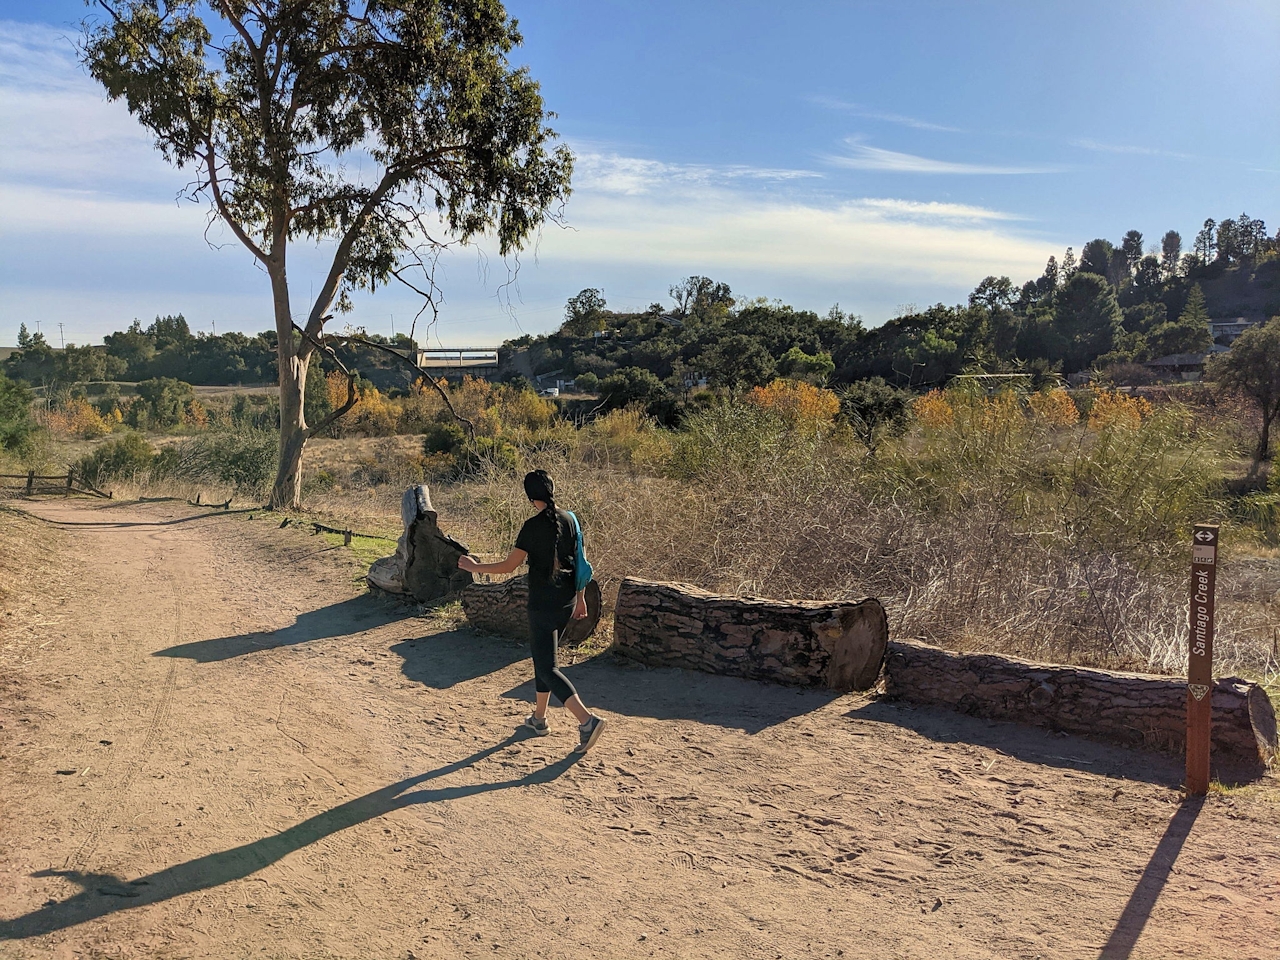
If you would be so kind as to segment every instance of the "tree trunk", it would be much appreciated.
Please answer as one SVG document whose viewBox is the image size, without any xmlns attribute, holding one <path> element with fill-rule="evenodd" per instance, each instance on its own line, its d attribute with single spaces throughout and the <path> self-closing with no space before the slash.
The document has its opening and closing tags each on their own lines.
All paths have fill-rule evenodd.
<svg viewBox="0 0 1280 960">
<path fill-rule="evenodd" d="M 686 584 L 664 583 L 628 578 L 621 585 L 615 612 L 614 645 L 620 653 L 653 665 L 674 666 L 774 682 L 826 687 L 841 691 L 870 689 L 879 676 L 888 637 L 888 624 L 882 605 L 875 598 L 854 602 L 789 601 L 715 595 Z"/>
<path fill-rule="evenodd" d="M 889 644 L 885 671 L 889 695 L 917 703 L 948 707 L 974 716 L 1019 722 L 1124 744 L 1177 753 L 1185 749 L 1187 686 L 1186 680 L 1058 665 L 1041 664 L 999 655 L 959 653 L 919 643 L 895 641 Z M 1262 687 L 1238 678 L 1219 678 L 1212 692 L 1214 757 L 1259 768 L 1276 756 L 1277 740 L 1275 710 Z"/>
<path fill-rule="evenodd" d="M 527 610 L 528 596 L 527 576 L 523 575 L 503 581 L 471 584 L 462 591 L 461 602 L 466 616 L 475 628 L 484 632 L 526 641 L 529 639 Z M 584 591 L 589 615 L 584 619 L 570 621 L 560 639 L 561 643 L 576 644 L 583 642 L 593 634 L 601 616 L 602 600 L 599 586 L 593 579 Z"/>
<path fill-rule="evenodd" d="M 277 353 L 279 380 L 280 442 L 277 476 L 272 489 L 269 504 L 272 509 L 299 509 L 301 505 L 302 457 L 307 437 L 307 427 L 304 414 L 304 395 L 309 357 L 299 355 L 299 343 L 295 340 L 286 273 L 282 266 L 271 273 L 278 342 Z"/>
</svg>

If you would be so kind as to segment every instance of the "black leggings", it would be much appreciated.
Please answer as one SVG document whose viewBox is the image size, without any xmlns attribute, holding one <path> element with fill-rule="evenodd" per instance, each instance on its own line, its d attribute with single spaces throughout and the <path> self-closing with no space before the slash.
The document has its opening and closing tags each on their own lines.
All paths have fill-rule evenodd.
<svg viewBox="0 0 1280 960">
<path fill-rule="evenodd" d="M 552 693 L 562 704 L 577 694 L 575 688 L 556 665 L 558 638 L 572 616 L 572 607 L 559 607 L 549 610 L 538 610 L 530 608 L 528 612 L 532 654 L 535 676 L 535 689 L 540 693 Z"/>
</svg>

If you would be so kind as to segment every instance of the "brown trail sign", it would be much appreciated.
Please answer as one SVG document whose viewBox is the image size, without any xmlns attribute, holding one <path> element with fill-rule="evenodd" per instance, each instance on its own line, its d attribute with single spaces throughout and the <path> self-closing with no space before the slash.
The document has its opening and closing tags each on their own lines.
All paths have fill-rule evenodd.
<svg viewBox="0 0 1280 960">
<path fill-rule="evenodd" d="M 1190 632 L 1187 698 L 1186 789 L 1190 795 L 1204 795 L 1208 790 L 1210 771 L 1211 691 L 1213 687 L 1212 666 L 1216 572 L 1216 558 L 1220 532 L 1218 525 L 1196 524 L 1193 534 L 1189 624 Z"/>
</svg>

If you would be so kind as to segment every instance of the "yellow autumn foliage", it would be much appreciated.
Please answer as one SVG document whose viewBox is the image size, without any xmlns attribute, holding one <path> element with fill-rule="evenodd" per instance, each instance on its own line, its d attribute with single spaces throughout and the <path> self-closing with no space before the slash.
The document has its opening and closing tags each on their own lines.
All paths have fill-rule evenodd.
<svg viewBox="0 0 1280 960">
<path fill-rule="evenodd" d="M 1130 429 L 1136 429 L 1141 426 L 1143 420 L 1151 415 L 1153 409 L 1151 404 L 1143 398 L 1129 395 L 1118 391 L 1104 391 L 1097 395 L 1089 412 L 1087 424 L 1090 430 L 1097 431 L 1115 427 Z"/>
<path fill-rule="evenodd" d="M 833 392 L 802 381 L 776 379 L 767 386 L 754 388 L 746 398 L 749 403 L 776 412 L 793 424 L 815 426 L 831 423 L 839 411 L 839 399 Z"/>
<path fill-rule="evenodd" d="M 1028 398 L 1028 404 L 1035 418 L 1045 425 L 1051 427 L 1066 427 L 1078 423 L 1080 416 L 1079 411 L 1069 394 L 1060 387 L 1048 391 L 1031 394 Z"/>
<path fill-rule="evenodd" d="M 912 410 L 915 417 L 920 424 L 927 429 L 938 429 L 953 425 L 955 421 L 955 410 L 942 390 L 935 389 L 912 402 Z"/>
</svg>

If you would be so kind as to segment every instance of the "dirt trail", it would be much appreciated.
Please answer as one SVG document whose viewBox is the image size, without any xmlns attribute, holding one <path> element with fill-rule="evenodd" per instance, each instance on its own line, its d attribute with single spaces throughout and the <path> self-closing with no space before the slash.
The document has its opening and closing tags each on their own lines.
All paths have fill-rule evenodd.
<svg viewBox="0 0 1280 960">
<path fill-rule="evenodd" d="M 1180 803 L 1178 764 L 1069 737 L 862 699 L 623 664 L 606 655 L 568 672 L 611 723 L 597 750 L 575 763 L 571 720 L 555 710 L 550 738 L 512 737 L 532 691 L 521 646 L 450 629 L 364 594 L 348 553 L 291 530 L 171 505 L 93 505 L 48 501 L 27 507 L 65 530 L 75 557 L 64 597 L 46 593 L 4 622 L 0 669 L 21 691 L 0 706 L 0 957 L 305 958 L 549 957 L 882 958 L 1277 957 L 1280 953 L 1280 791 L 1274 779 L 1201 806 Z"/>
</svg>

